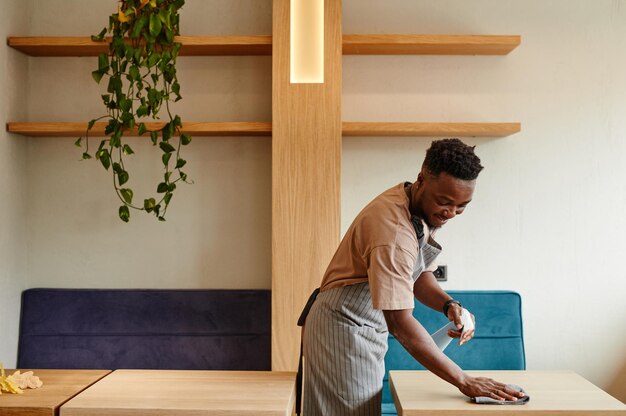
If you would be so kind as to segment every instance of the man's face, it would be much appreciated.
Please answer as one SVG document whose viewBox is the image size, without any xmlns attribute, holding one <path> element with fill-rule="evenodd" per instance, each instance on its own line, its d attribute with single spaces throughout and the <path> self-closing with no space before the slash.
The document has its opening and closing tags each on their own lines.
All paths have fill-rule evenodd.
<svg viewBox="0 0 626 416">
<path fill-rule="evenodd" d="M 462 213 L 472 198 L 475 186 L 475 180 L 462 180 L 454 177 L 444 172 L 440 173 L 438 176 L 434 176 L 425 169 L 419 174 L 417 183 L 418 187 L 414 197 L 415 206 L 422 217 L 429 227 L 441 227 L 449 220 Z"/>
</svg>

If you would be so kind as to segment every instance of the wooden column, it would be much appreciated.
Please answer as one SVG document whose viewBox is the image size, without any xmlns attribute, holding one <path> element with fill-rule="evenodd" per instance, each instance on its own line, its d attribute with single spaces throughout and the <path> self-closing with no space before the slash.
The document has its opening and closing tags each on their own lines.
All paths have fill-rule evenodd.
<svg viewBox="0 0 626 416">
<path fill-rule="evenodd" d="M 296 370 L 300 341 L 300 332 L 296 322 L 300 312 L 312 290 L 319 285 L 324 272 L 339 242 L 340 228 L 341 102 L 342 51 L 341 0 L 324 0 L 324 84 L 290 84 L 290 0 L 273 0 L 272 171 L 272 370 Z"/>
</svg>

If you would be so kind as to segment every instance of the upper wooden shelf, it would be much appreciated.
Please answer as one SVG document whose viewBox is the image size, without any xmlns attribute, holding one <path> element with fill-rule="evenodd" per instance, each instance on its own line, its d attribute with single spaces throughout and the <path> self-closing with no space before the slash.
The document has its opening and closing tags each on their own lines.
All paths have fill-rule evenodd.
<svg viewBox="0 0 626 416">
<path fill-rule="evenodd" d="M 180 56 L 240 55 L 271 55 L 272 45 L 272 36 L 178 36 L 175 40 L 183 45 L 180 52 Z M 109 37 L 106 43 L 92 41 L 90 37 L 47 37 L 9 37 L 7 42 L 9 46 L 31 56 L 96 56 L 108 50 Z"/>
<path fill-rule="evenodd" d="M 342 129 L 343 136 L 396 136 L 419 137 L 504 137 L 521 131 L 521 123 L 443 123 L 421 122 L 343 122 Z"/>
<path fill-rule="evenodd" d="M 521 36 L 445 35 L 343 35 L 343 55 L 393 55 L 412 54 L 435 55 L 506 55 L 521 43 Z M 182 44 L 180 56 L 242 55 L 272 55 L 272 36 L 180 36 L 175 39 Z M 8 45 L 31 56 L 96 56 L 108 50 L 107 43 L 94 42 L 88 37 L 9 37 L 7 41 Z"/>
<path fill-rule="evenodd" d="M 193 136 L 271 136 L 271 122 L 185 122 L 183 126 L 182 132 L 187 133 Z M 88 123 L 82 122 L 12 122 L 7 124 L 7 131 L 25 136 L 40 137 L 56 137 L 83 136 L 86 131 Z M 90 136 L 104 136 L 104 131 L 106 126 L 106 122 L 97 122 L 90 132 Z M 159 122 L 145 123 L 148 130 L 155 130 L 163 127 L 165 123 Z M 136 129 L 129 134 L 137 136 Z"/>
<path fill-rule="evenodd" d="M 418 137 L 504 137 L 519 132 L 521 128 L 520 123 L 428 123 L 406 122 L 342 122 L 342 128 L 343 136 L 395 136 Z M 183 126 L 183 132 L 196 136 L 271 136 L 271 122 L 186 122 Z M 87 123 L 75 122 L 45 122 L 41 123 L 33 122 L 13 122 L 7 124 L 7 131 L 17 134 L 35 137 L 71 137 L 84 135 L 87 127 Z M 104 135 L 104 130 L 106 123 L 95 123 L 90 135 L 95 137 Z M 163 123 L 146 123 L 147 129 L 152 130 L 162 128 Z M 136 130 L 129 135 L 138 135 Z"/>
<path fill-rule="evenodd" d="M 471 35 L 343 35 L 343 54 L 376 55 L 401 55 L 405 54 L 428 55 L 506 55 L 521 44 L 521 36 L 493 36 Z"/>
</svg>

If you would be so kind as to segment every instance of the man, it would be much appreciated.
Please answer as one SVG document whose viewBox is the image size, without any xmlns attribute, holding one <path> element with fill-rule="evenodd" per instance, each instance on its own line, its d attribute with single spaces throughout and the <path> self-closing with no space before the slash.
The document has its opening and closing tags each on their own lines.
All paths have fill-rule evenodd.
<svg viewBox="0 0 626 416">
<path fill-rule="evenodd" d="M 470 377 L 438 349 L 431 337 L 412 314 L 415 298 L 433 309 L 444 312 L 450 321 L 454 321 L 459 331 L 450 331 L 448 335 L 460 339 L 460 345 L 473 338 L 473 330 L 460 333 L 462 307 L 439 287 L 433 272 L 436 268 L 435 259 L 442 249 L 433 239 L 434 232 L 448 221 L 463 212 L 472 199 L 477 176 L 483 168 L 473 149 L 457 139 L 445 139 L 432 142 L 415 183 L 401 183 L 378 196 L 360 212 L 346 233 L 327 269 L 317 296 L 313 295 L 303 315 L 306 320 L 303 333 L 304 375 L 304 416 L 333 415 L 379 415 L 381 411 L 382 383 L 388 331 L 392 333 L 410 354 L 426 368 L 458 388 L 464 394 L 470 397 L 486 396 L 500 400 L 514 400 L 523 395 L 492 379 Z"/>
</svg>

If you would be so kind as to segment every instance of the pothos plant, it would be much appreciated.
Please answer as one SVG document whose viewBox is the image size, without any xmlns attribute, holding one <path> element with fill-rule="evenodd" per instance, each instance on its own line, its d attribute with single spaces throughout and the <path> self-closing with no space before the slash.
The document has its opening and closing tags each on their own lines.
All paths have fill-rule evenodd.
<svg viewBox="0 0 626 416">
<path fill-rule="evenodd" d="M 94 155 L 106 170 L 112 172 L 115 191 L 122 203 L 119 209 L 119 216 L 122 221 L 129 222 L 131 208 L 153 214 L 162 222 L 178 182 L 192 183 L 182 169 L 187 162 L 181 156 L 181 147 L 190 144 L 191 136 L 181 133 L 182 122 L 180 116 L 170 113 L 170 102 L 181 100 L 180 87 L 176 73 L 176 60 L 182 44 L 174 42 L 174 37 L 179 34 L 179 11 L 184 4 L 184 0 L 119 0 L 118 12 L 109 16 L 109 25 L 96 36 L 92 36 L 92 40 L 104 42 L 106 33 L 112 33 L 108 53 L 101 53 L 98 58 L 98 69 L 92 72 L 92 76 L 97 83 L 108 78 L 107 94 L 100 96 L 108 114 L 89 121 L 85 136 L 83 159 L 92 159 L 89 149 L 89 133 L 98 120 L 108 119 L 104 133 L 107 138 L 101 141 Z M 122 139 L 131 129 L 137 129 L 138 136 L 149 135 L 152 145 L 160 147 L 159 153 L 164 169 L 163 180 L 158 183 L 156 190 L 158 197 L 144 198 L 143 205 L 135 203 L 133 190 L 127 185 L 130 176 L 125 167 L 124 158 L 133 154 L 133 149 Z M 167 118 L 163 126 L 151 129 L 141 119 L 148 117 L 159 120 L 159 113 L 164 106 Z M 83 146 L 82 136 L 75 143 L 79 148 Z"/>
</svg>

